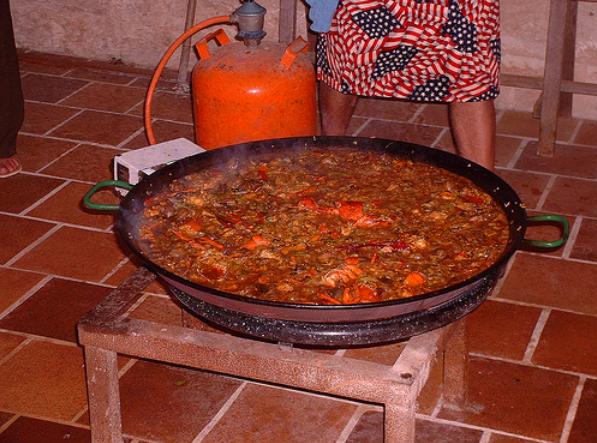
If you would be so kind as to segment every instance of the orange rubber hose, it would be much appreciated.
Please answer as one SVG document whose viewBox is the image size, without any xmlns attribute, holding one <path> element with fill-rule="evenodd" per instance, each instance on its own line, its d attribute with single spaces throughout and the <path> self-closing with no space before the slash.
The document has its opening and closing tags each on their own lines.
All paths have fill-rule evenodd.
<svg viewBox="0 0 597 443">
<path fill-rule="evenodd" d="M 151 120 L 151 108 L 153 96 L 159 80 L 166 65 L 173 54 L 183 42 L 202 29 L 218 24 L 225 24 L 231 22 L 231 16 L 218 16 L 203 21 L 190 28 L 182 34 L 170 45 L 157 66 L 148 88 L 144 105 L 144 122 L 147 138 L 150 144 L 155 144 L 156 142 Z"/>
</svg>

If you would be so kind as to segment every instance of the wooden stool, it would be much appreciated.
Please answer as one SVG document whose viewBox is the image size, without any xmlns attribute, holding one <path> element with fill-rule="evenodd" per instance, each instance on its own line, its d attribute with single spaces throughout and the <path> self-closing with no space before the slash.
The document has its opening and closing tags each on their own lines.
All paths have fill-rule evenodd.
<svg viewBox="0 0 597 443">
<path fill-rule="evenodd" d="M 597 84 L 587 83 L 574 81 L 574 67 L 578 0 L 550 0 L 550 7 L 545 62 L 543 79 L 539 78 L 511 75 L 502 75 L 501 81 L 503 85 L 522 88 L 543 90 L 538 103 L 540 118 L 540 129 L 537 155 L 549 157 L 553 156 L 557 130 L 558 115 L 570 115 L 572 94 L 580 94 L 597 96 Z M 596 4 L 597 0 L 579 0 Z"/>
<path fill-rule="evenodd" d="M 155 275 L 144 268 L 140 268 L 105 298 L 96 308 L 81 319 L 78 325 L 79 342 L 84 348 L 91 434 L 93 443 L 123 443 L 117 354 L 184 366 L 261 382 L 366 402 L 384 405 L 384 440 L 388 443 L 413 443 L 415 436 L 415 418 L 416 400 L 430 374 L 432 364 L 437 358 L 443 363 L 443 393 L 444 405 L 460 406 L 464 405 L 467 368 L 467 354 L 463 321 L 457 321 L 443 328 L 434 330 L 408 340 L 393 365 L 384 365 L 370 361 L 242 338 L 225 334 L 135 319 L 127 316 L 128 309 L 138 302 L 148 284 L 154 280 Z"/>
</svg>

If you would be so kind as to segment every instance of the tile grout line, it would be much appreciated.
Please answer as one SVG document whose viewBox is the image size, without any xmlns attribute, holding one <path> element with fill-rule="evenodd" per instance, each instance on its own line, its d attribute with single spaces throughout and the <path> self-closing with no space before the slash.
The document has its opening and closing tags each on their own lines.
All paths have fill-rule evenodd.
<svg viewBox="0 0 597 443">
<path fill-rule="evenodd" d="M 490 443 L 492 432 L 490 431 L 483 431 L 483 433 L 478 443 Z"/>
<path fill-rule="evenodd" d="M 129 443 L 135 443 L 133 442 L 140 443 L 164 443 L 164 441 L 160 440 L 155 440 L 149 439 L 146 437 L 138 437 L 140 438 L 135 437 L 131 434 L 128 434 L 123 432 L 122 435 L 126 438 L 131 438 L 131 442 Z"/>
<path fill-rule="evenodd" d="M 10 259 L 4 263 L 4 266 L 10 267 L 25 255 L 34 249 L 42 243 L 49 238 L 60 229 L 61 229 L 62 225 L 58 223 L 47 232 L 32 243 L 27 246 L 20 251 L 16 254 Z"/>
<path fill-rule="evenodd" d="M 83 406 L 83 407 L 80 411 L 76 413 L 70 421 L 69 423 L 77 424 L 79 419 L 88 411 L 88 404 L 87 404 Z"/>
<path fill-rule="evenodd" d="M 67 179 L 61 184 L 56 187 L 40 198 L 28 207 L 23 210 L 17 215 L 21 217 L 25 215 L 29 212 L 41 205 L 59 192 L 70 184 L 70 180 Z M 48 220 L 47 218 L 42 220 Z"/>
<path fill-rule="evenodd" d="M 526 363 L 532 364 L 532 357 L 538 345 L 543 331 L 551 313 L 551 308 L 544 308 L 541 312 L 537 321 L 534 329 L 528 344 L 527 345 L 522 361 Z"/>
<path fill-rule="evenodd" d="M 545 253 L 539 252 L 524 251 L 524 254 L 542 257 L 550 259 L 559 260 L 575 263 L 579 263 L 591 265 L 597 265 L 597 261 L 583 259 L 572 257 L 564 257 L 556 255 L 545 255 Z"/>
<path fill-rule="evenodd" d="M 353 130 L 353 136 L 358 136 L 373 119 L 371 118 L 366 118 L 365 122 L 358 127 L 354 132 Z"/>
<path fill-rule="evenodd" d="M 57 278 L 73 282 L 88 283 L 110 289 L 115 289 L 118 285 L 103 283 L 96 281 L 90 280 L 86 280 L 78 278 L 56 274 L 49 274 L 38 271 L 33 271 L 29 269 L 11 266 L 4 265 L 0 265 L 0 269 L 3 268 L 19 271 L 31 273 L 40 275 L 45 276 L 51 278 Z"/>
<path fill-rule="evenodd" d="M 9 360 L 15 355 L 22 349 L 34 340 L 31 338 L 26 338 L 25 340 L 18 345 L 10 352 L 0 359 L 0 366 L 1 366 Z"/>
<path fill-rule="evenodd" d="M 80 109 L 72 115 L 48 130 L 44 133 L 40 135 L 43 136 L 47 136 L 51 134 L 54 131 L 65 125 L 67 123 L 71 121 L 75 118 L 82 114 L 85 111 L 82 109 Z"/>
<path fill-rule="evenodd" d="M 568 141 L 564 142 L 564 144 L 570 145 L 574 145 L 574 141 L 580 131 L 580 129 L 583 125 L 584 120 L 582 119 L 577 119 L 576 125 L 570 136 Z"/>
<path fill-rule="evenodd" d="M 79 429 L 90 430 L 90 426 L 79 423 L 73 423 L 59 418 L 40 415 L 27 413 L 23 413 L 15 410 L 2 410 L 2 412 L 6 412 L 17 416 L 17 418 L 21 417 L 26 418 L 32 418 L 36 420 L 45 421 L 52 423 L 57 424 L 74 427 Z"/>
<path fill-rule="evenodd" d="M 23 303 L 34 294 L 47 283 L 53 278 L 50 276 L 45 276 L 35 285 L 9 306 L 7 308 L 0 312 L 0 319 L 3 319 Z"/>
<path fill-rule="evenodd" d="M 426 105 L 428 104 L 422 104 L 419 106 L 417 106 L 417 108 L 410 118 L 405 121 L 408 124 L 414 124 L 416 125 L 417 120 L 428 106 Z"/>
<path fill-rule="evenodd" d="M 430 416 L 434 418 L 437 418 L 443 407 L 444 400 L 443 398 L 443 394 L 439 396 L 439 397 L 434 408 L 431 413 Z"/>
<path fill-rule="evenodd" d="M 572 371 L 564 369 L 549 367 L 534 363 L 530 363 L 520 360 L 497 356 L 494 356 L 477 352 L 469 352 L 469 355 L 475 357 L 490 360 L 519 365 L 548 371 L 561 374 L 566 375 L 577 377 L 584 377 L 593 380 L 597 380 L 597 374 L 593 375 L 579 372 Z"/>
<path fill-rule="evenodd" d="M 170 300 L 173 298 L 168 294 L 163 293 L 159 293 L 147 291 L 147 295 L 157 298 L 165 299 Z M 187 311 L 182 311 L 185 312 Z"/>
<path fill-rule="evenodd" d="M 97 228 L 101 230 L 101 232 L 102 232 L 110 234 L 115 234 L 115 223 L 112 223 L 112 224 L 104 229 L 100 228 Z"/>
<path fill-rule="evenodd" d="M 164 122 L 171 123 L 184 126 L 194 127 L 194 121 L 187 121 L 175 120 L 162 117 L 152 117 L 152 124 L 159 122 Z M 113 114 L 136 118 L 140 119 L 142 124 L 141 126 L 144 130 L 143 114 L 125 114 L 113 113 Z M 89 111 L 96 111 L 92 109 Z M 106 112 L 104 111 L 98 111 L 99 112 Z"/>
<path fill-rule="evenodd" d="M 129 257 L 125 257 L 118 263 L 117 263 L 115 267 L 110 271 L 101 279 L 99 281 L 100 283 L 104 283 L 110 278 L 113 276 L 121 269 L 130 261 Z"/>
<path fill-rule="evenodd" d="M 132 84 L 136 82 L 136 81 L 140 79 L 140 77 L 138 76 L 133 76 L 131 80 L 127 83 L 123 84 L 126 86 L 132 86 Z"/>
<path fill-rule="evenodd" d="M 193 443 L 198 443 L 202 441 L 213 429 L 221 419 L 228 411 L 236 400 L 240 395 L 247 385 L 247 382 L 243 382 L 228 399 L 216 414 L 212 418 L 208 424 L 199 432 L 192 442 Z"/>
<path fill-rule="evenodd" d="M 122 147 L 125 145 L 140 135 L 144 132 L 145 132 L 145 128 L 143 124 L 142 127 L 135 131 L 116 146 L 117 148 L 125 150 L 127 149 Z"/>
<path fill-rule="evenodd" d="M 549 309 L 563 312 L 586 316 L 593 317 L 597 318 L 597 314 L 592 314 L 584 312 L 576 311 L 570 309 L 553 306 L 548 306 L 544 305 L 536 304 L 510 299 L 505 298 L 501 298 L 499 296 L 490 298 L 491 301 L 514 304 L 515 305 L 528 307 L 540 309 L 549 308 Z"/>
<path fill-rule="evenodd" d="M 142 304 L 144 303 L 149 296 L 149 294 L 143 293 L 128 309 L 119 316 L 119 318 L 125 318 L 129 316 L 136 309 Z"/>
<path fill-rule="evenodd" d="M 51 103 L 44 101 L 36 100 L 28 98 L 25 98 L 25 102 L 34 104 L 52 106 L 58 106 L 62 108 L 77 110 L 82 109 L 79 107 L 70 105 L 66 105 L 62 104 L 58 105 L 55 103 Z"/>
<path fill-rule="evenodd" d="M 62 98 L 53 104 L 59 105 L 62 105 L 62 103 L 78 93 L 85 90 L 93 84 L 93 82 L 89 80 L 80 80 L 85 82 L 87 83 L 81 86 L 81 87 Z M 86 108 L 82 108 L 80 109 L 84 109 Z"/>
<path fill-rule="evenodd" d="M 84 144 L 89 146 L 103 148 L 116 150 L 123 151 L 123 149 L 118 149 L 113 145 L 107 144 L 103 144 L 87 140 L 80 140 L 54 136 L 55 135 L 46 135 L 33 133 L 22 131 L 18 134 L 34 137 L 41 137 L 50 140 L 78 144 L 76 145 Z"/>
<path fill-rule="evenodd" d="M 502 431 L 491 429 L 488 430 L 493 434 L 501 436 L 511 437 L 524 440 L 525 441 L 529 440 L 528 441 L 540 443 L 554 443 L 545 440 L 537 439 L 527 436 L 518 434 L 514 434 Z"/>
<path fill-rule="evenodd" d="M 26 214 L 22 215 L 1 211 L 0 210 L 0 215 L 11 216 L 27 220 L 43 222 L 53 224 L 60 224 L 64 227 L 68 227 L 75 228 L 92 232 L 103 233 L 112 233 L 112 225 L 108 228 L 99 228 L 91 226 L 73 224 L 71 223 L 61 222 L 44 218 L 27 215 Z M 7 264 L 5 262 L 5 267 Z M 71 182 L 73 181 L 69 179 Z"/>
<path fill-rule="evenodd" d="M 144 105 L 145 101 L 145 96 L 144 98 L 123 112 L 122 114 L 127 115 L 135 115 L 133 114 L 128 114 L 140 105 Z M 142 108 L 141 117 L 145 116 L 144 115 L 144 110 L 142 106 Z"/>
<path fill-rule="evenodd" d="M 593 178 L 584 177 L 558 173 L 541 171 L 537 170 L 529 169 L 509 168 L 501 166 L 496 166 L 496 170 L 505 170 L 514 172 L 518 172 L 532 174 L 543 176 L 550 176 L 548 177 L 554 176 L 557 178 L 564 178 L 569 179 L 589 182 L 594 183 L 592 182 L 597 182 L 597 177 Z"/>
<path fill-rule="evenodd" d="M 576 147 L 592 149 L 597 149 L 597 145 L 588 144 L 582 143 L 571 143 L 572 147 Z M 564 149 L 568 149 L 571 147 L 565 146 L 563 146 Z"/>
<path fill-rule="evenodd" d="M 135 114 L 126 114 L 122 112 L 110 110 L 93 108 L 83 106 L 79 106 L 67 105 L 61 103 L 62 100 L 65 100 L 77 92 L 79 92 L 79 90 L 66 97 L 55 103 L 50 103 L 41 101 L 31 100 L 26 100 L 32 103 L 42 104 L 49 105 L 56 105 L 72 109 L 79 109 L 82 111 L 86 111 L 100 113 L 109 114 L 117 116 L 124 116 L 143 120 L 143 113 Z M 176 123 L 189 125 L 193 125 L 193 122 L 183 121 L 164 118 L 158 118 L 154 117 L 154 119 L 158 120 L 171 122 Z M 138 106 L 138 102 L 135 106 Z M 389 121 L 395 121 L 394 119 Z"/>
<path fill-rule="evenodd" d="M 69 79 L 85 81 L 89 82 L 92 84 L 102 85 L 119 86 L 129 86 L 133 83 L 139 79 L 138 74 L 131 73 L 124 71 L 125 72 L 117 71 L 113 71 L 109 69 L 98 68 L 82 67 L 75 67 L 60 75 L 58 77 Z M 111 81 L 104 81 L 96 79 L 92 79 L 80 77 L 72 76 L 72 73 L 77 69 L 82 69 L 86 69 L 92 72 L 102 74 L 98 71 L 106 72 L 111 75 L 114 75 L 118 77 L 123 77 L 132 78 L 126 83 L 122 83 Z M 133 86 L 131 87 L 142 89 L 140 86 Z"/>
<path fill-rule="evenodd" d="M 6 422 L 0 426 L 0 434 L 1 434 L 13 424 L 20 416 L 19 414 L 14 414 L 12 418 L 11 418 Z"/>
<path fill-rule="evenodd" d="M 50 343 L 55 345 L 64 346 L 81 350 L 81 348 L 79 344 L 75 342 L 63 339 L 45 336 L 27 332 L 23 332 L 16 330 L 12 330 L 0 328 L 0 332 L 20 336 L 38 342 Z"/>
<path fill-rule="evenodd" d="M 515 164 L 516 164 L 522 155 L 525 149 L 529 142 L 528 140 L 522 139 L 519 144 L 519 145 L 509 161 L 508 162 L 505 167 L 507 169 L 514 169 Z"/>
<path fill-rule="evenodd" d="M 359 405 L 355 410 L 338 437 L 335 443 L 345 443 L 352 433 L 354 429 L 363 415 L 369 408 L 363 405 Z"/>
<path fill-rule="evenodd" d="M 131 357 L 127 363 L 118 371 L 118 379 L 119 379 L 125 375 L 139 360 L 139 359 Z"/>
<path fill-rule="evenodd" d="M 0 264 L 0 269 L 5 269 L 10 270 L 19 271 L 40 276 L 42 278 L 48 276 L 49 274 L 39 271 L 32 270 L 13 266 L 9 266 L 2 264 Z"/>
<path fill-rule="evenodd" d="M 548 441 L 534 438 L 523 435 L 511 433 L 503 431 L 499 431 L 494 429 L 471 424 L 464 422 L 454 421 L 446 419 L 438 418 L 433 418 L 427 415 L 416 413 L 415 416 L 418 419 L 435 423 L 453 426 L 458 428 L 462 428 L 480 431 L 485 432 L 490 432 L 506 436 L 522 439 L 528 440 L 532 442 L 541 443 L 554 443 Z"/>
<path fill-rule="evenodd" d="M 540 198 L 535 206 L 535 210 L 540 211 L 544 210 L 543 209 L 543 205 L 544 205 L 551 190 L 556 181 L 557 177 L 556 175 L 551 175 Z"/>
<path fill-rule="evenodd" d="M 75 150 L 81 145 L 80 143 L 76 143 L 73 147 L 67 150 L 40 168 L 36 171 L 36 174 L 42 174 L 44 173 L 40 171 L 42 171 L 66 156 Z"/>
<path fill-rule="evenodd" d="M 580 377 L 579 381 L 576 388 L 575 392 L 571 400 L 567 415 L 565 421 L 560 440 L 560 443 L 565 443 L 568 441 L 577 412 L 584 387 L 586 381 L 586 377 Z"/>
<path fill-rule="evenodd" d="M 366 119 L 369 121 L 373 121 L 373 120 L 382 122 L 387 123 L 393 123 L 398 125 L 403 124 L 411 124 L 411 125 L 435 128 L 450 129 L 438 124 L 431 124 L 427 123 L 425 124 L 409 123 L 413 118 L 412 116 L 407 120 L 401 120 L 384 118 L 380 118 L 360 115 L 354 115 L 353 117 L 362 119 Z M 159 120 L 165 120 L 160 118 Z M 174 122 L 180 122 L 175 120 Z M 417 113 L 413 114 L 414 115 Z"/>
<path fill-rule="evenodd" d="M 72 77 L 68 77 L 67 74 L 71 73 L 78 68 L 72 67 L 74 68 L 69 69 L 63 73 L 56 76 L 63 78 L 74 78 Z"/>
<path fill-rule="evenodd" d="M 575 246 L 576 242 L 582 224 L 583 216 L 579 215 L 575 217 L 572 227 L 571 227 L 569 236 L 562 253 L 562 258 L 567 259 L 571 259 L 570 255 L 574 246 Z"/>
<path fill-rule="evenodd" d="M 438 134 L 435 140 L 430 145 L 430 147 L 435 148 L 437 148 L 437 146 L 440 141 L 446 133 L 450 133 L 450 129 L 444 127 Z"/>
<path fill-rule="evenodd" d="M 59 180 L 70 180 L 75 183 L 86 184 L 91 185 L 98 183 L 91 181 L 86 181 L 74 178 L 69 178 L 61 176 L 54 175 L 48 174 L 41 172 L 21 171 L 22 176 L 29 176 L 47 178 Z M 15 215 L 16 214 L 4 211 L 0 211 L 0 213 L 11 215 Z"/>
<path fill-rule="evenodd" d="M 503 276 L 496 282 L 496 284 L 491 292 L 493 294 L 498 294 L 505 283 L 506 280 L 513 267 L 515 261 L 518 255 L 518 251 L 515 251 L 514 255 L 508 261 L 505 268 Z"/>
</svg>

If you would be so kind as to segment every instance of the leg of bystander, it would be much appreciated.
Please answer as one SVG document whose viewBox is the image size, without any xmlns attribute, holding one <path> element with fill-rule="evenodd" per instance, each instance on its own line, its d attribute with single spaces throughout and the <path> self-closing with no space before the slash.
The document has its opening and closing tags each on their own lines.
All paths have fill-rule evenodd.
<svg viewBox="0 0 597 443">
<path fill-rule="evenodd" d="M 0 0 L 0 178 L 8 177 L 17 173 L 21 170 L 21 164 L 16 155 L 16 147 L 17 135 L 22 125 L 24 116 L 24 106 L 17 55 L 13 31 L 9 0 Z"/>
<path fill-rule="evenodd" d="M 451 129 L 455 139 L 457 149 L 460 155 L 490 170 L 494 169 L 495 154 L 496 124 L 494 104 L 493 100 L 477 102 L 450 103 L 449 106 Z"/>
<path fill-rule="evenodd" d="M 344 94 L 335 90 L 320 82 L 319 89 L 319 93 L 320 109 L 323 135 L 346 135 L 349 124 L 357 102 L 357 97 L 353 95 Z"/>
</svg>

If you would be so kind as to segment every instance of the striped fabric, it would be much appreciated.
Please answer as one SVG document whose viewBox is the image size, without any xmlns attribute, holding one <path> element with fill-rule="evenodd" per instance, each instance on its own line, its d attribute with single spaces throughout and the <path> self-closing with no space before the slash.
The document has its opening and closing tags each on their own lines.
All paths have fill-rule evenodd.
<svg viewBox="0 0 597 443">
<path fill-rule="evenodd" d="M 331 87 L 342 92 L 364 96 L 391 97 L 423 102 L 460 102 L 488 100 L 497 97 L 499 90 L 500 44 L 499 21 L 499 0 L 341 0 L 329 31 L 319 35 L 317 51 L 318 78 Z"/>
</svg>

